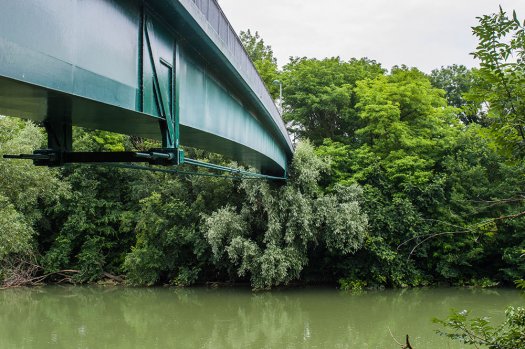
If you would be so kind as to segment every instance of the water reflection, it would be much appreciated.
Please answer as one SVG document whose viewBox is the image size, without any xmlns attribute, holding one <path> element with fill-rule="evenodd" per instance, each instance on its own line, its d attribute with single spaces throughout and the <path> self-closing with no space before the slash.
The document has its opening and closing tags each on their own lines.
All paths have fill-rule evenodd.
<svg viewBox="0 0 525 349">
<path fill-rule="evenodd" d="M 302 289 L 253 294 L 248 289 L 143 289 L 54 287 L 36 289 L 19 289 L 0 292 L 0 348 L 245 348 L 394 348 L 395 344 L 389 334 L 388 328 L 401 339 L 407 333 L 411 335 L 415 348 L 457 348 L 433 333 L 432 317 L 445 317 L 450 308 L 463 309 L 468 308 L 501 319 L 503 309 L 508 305 L 522 305 L 525 301 L 518 291 L 510 290 L 485 290 L 431 289 L 371 292 L 354 294 L 325 289 Z"/>
</svg>

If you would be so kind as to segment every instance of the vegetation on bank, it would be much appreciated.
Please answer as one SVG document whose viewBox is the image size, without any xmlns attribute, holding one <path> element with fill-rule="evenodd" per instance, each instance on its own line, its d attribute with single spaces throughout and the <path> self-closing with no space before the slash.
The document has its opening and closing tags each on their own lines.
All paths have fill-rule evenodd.
<svg viewBox="0 0 525 349">
<path fill-rule="evenodd" d="M 525 308 L 517 307 L 519 308 L 509 307 L 505 312 L 505 320 L 499 326 L 495 327 L 491 324 L 490 319 L 486 317 L 470 319 L 468 311 L 453 312 L 446 320 L 441 320 L 435 319 L 434 322 L 442 326 L 445 330 L 438 330 L 437 333 L 441 335 L 466 344 L 475 346 L 476 348 L 485 347 L 491 349 L 513 349 L 525 347 Z"/>
<path fill-rule="evenodd" d="M 284 117 L 299 142 L 287 184 L 262 181 L 171 175 L 100 166 L 72 166 L 59 169 L 40 168 L 24 161 L 0 161 L 0 278 L 5 285 L 65 280 L 78 283 L 95 282 L 110 276 L 136 286 L 166 284 L 184 286 L 206 282 L 248 282 L 257 290 L 298 281 L 308 283 L 338 283 L 344 288 L 421 286 L 442 283 L 458 285 L 509 285 L 525 277 L 525 211 L 524 154 L 525 74 L 523 25 L 515 17 L 502 12 L 481 18 L 474 32 L 480 43 L 475 55 L 482 61 L 480 69 L 470 70 L 462 66 L 441 67 L 428 75 L 414 68 L 399 66 L 387 71 L 372 59 L 325 59 L 293 58 L 280 72 L 270 47 L 256 34 L 245 32 L 240 36 L 274 97 L 278 91 L 272 83 L 277 78 L 284 84 Z M 34 124 L 7 117 L 0 118 L 0 153 L 27 153 L 44 146 L 45 136 Z M 148 141 L 106 132 L 75 129 L 75 151 L 140 150 L 155 146 Z M 225 158 L 188 148 L 192 157 L 227 164 Z"/>
</svg>

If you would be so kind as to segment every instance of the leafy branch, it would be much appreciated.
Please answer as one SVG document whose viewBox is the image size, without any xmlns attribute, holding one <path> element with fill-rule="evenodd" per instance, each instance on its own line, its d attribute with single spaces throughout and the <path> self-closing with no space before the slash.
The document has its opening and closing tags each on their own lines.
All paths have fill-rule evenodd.
<svg viewBox="0 0 525 349">
<path fill-rule="evenodd" d="M 435 330 L 438 334 L 461 342 L 465 344 L 472 345 L 476 348 L 486 347 L 490 349 L 510 349 L 523 348 L 525 344 L 525 308 L 518 308 L 508 307 L 505 313 L 506 319 L 499 327 L 492 327 L 488 318 L 478 318 L 470 319 L 468 311 L 464 310 L 460 312 L 452 311 L 446 320 L 434 319 L 433 322 L 442 326 L 449 331 L 439 330 Z"/>
</svg>

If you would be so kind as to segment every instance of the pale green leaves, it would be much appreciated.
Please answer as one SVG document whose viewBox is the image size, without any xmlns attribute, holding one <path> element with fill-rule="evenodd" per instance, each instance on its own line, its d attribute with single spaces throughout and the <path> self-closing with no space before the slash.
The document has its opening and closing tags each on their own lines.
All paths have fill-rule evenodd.
<svg viewBox="0 0 525 349">
<path fill-rule="evenodd" d="M 360 208 L 361 190 L 358 186 L 346 187 L 337 186 L 331 194 L 322 194 L 318 184 L 321 174 L 327 167 L 326 163 L 314 153 L 313 147 L 307 142 L 298 144 L 290 173 L 290 178 L 287 184 L 278 188 L 267 182 L 246 180 L 240 185 L 246 197 L 245 204 L 238 208 L 226 206 L 205 217 L 203 230 L 206 238 L 211 247 L 218 268 L 234 268 L 239 276 L 250 276 L 252 286 L 256 289 L 266 289 L 276 285 L 285 284 L 298 277 L 308 261 L 308 250 L 323 244 L 329 251 L 339 254 L 348 254 L 356 251 L 363 243 L 368 223 L 367 218 Z"/>
<path fill-rule="evenodd" d="M 332 252 L 344 255 L 354 252 L 361 247 L 364 241 L 368 219 L 361 209 L 360 203 L 362 200 L 362 190 L 357 184 L 349 187 L 335 186 L 335 194 L 325 196 L 318 199 L 316 205 L 318 218 L 317 223 L 320 225 L 317 227 L 321 232 L 327 248 Z"/>
<path fill-rule="evenodd" d="M 234 240 L 237 247 L 234 247 L 232 251 L 238 250 L 240 242 L 237 238 L 241 237 L 246 234 L 248 230 L 247 225 L 240 215 L 235 212 L 234 208 L 227 206 L 220 209 L 204 219 L 204 229 L 207 240 L 211 246 L 212 252 L 216 260 L 219 260 L 225 252 L 224 247 L 225 245 L 230 246 Z M 233 253 L 229 256 L 236 260 L 237 258 L 236 253 Z"/>
<path fill-rule="evenodd" d="M 301 191 L 308 194 L 314 194 L 317 190 L 320 177 L 322 172 L 324 172 L 328 169 L 328 165 L 325 160 L 320 157 L 315 155 L 312 145 L 308 142 L 300 142 L 296 148 L 293 161 L 290 168 L 290 175 L 292 179 L 291 184 L 292 184 Z"/>
</svg>

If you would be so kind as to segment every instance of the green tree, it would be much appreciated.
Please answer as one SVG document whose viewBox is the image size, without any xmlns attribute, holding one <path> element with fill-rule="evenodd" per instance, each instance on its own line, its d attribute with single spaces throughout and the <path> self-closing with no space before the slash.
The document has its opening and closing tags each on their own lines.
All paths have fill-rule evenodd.
<svg viewBox="0 0 525 349">
<path fill-rule="evenodd" d="M 243 181 L 241 188 L 246 198 L 239 207 L 228 205 L 206 217 L 203 229 L 207 240 L 211 247 L 215 262 L 234 272 L 240 277 L 249 276 L 253 288 L 258 289 L 266 289 L 276 285 L 285 284 L 299 277 L 301 272 L 308 262 L 308 250 L 320 245 L 328 250 L 341 255 L 348 255 L 360 248 L 366 235 L 367 219 L 360 209 L 361 191 L 357 186 L 337 187 L 329 194 L 322 194 L 318 184 L 321 172 L 325 167 L 324 162 L 314 154 L 312 146 L 307 143 L 300 143 L 297 147 L 294 159 L 290 169 L 290 179 L 286 185 L 277 187 L 268 182 L 260 181 Z"/>
<path fill-rule="evenodd" d="M 430 77 L 431 82 L 434 87 L 442 89 L 446 92 L 445 96 L 449 105 L 460 109 L 459 117 L 464 124 L 477 123 L 484 124 L 484 114 L 481 110 L 479 104 L 474 101 L 470 101 L 465 98 L 465 94 L 469 93 L 476 83 L 475 77 L 475 73 L 464 66 L 455 64 L 453 65 L 432 70 Z"/>
<path fill-rule="evenodd" d="M 180 178 L 169 175 L 152 175 L 147 177 L 140 183 L 136 183 L 136 187 L 143 188 L 138 210 L 130 223 L 136 233 L 136 241 L 132 249 L 126 256 L 124 264 L 129 283 L 137 285 L 153 285 L 160 282 L 180 286 L 187 286 L 199 281 L 220 280 L 226 276 L 216 273 L 211 258 L 210 247 L 200 230 L 201 215 L 210 213 L 219 208 L 226 202 L 234 203 L 238 200 L 234 189 L 235 183 L 228 179 L 200 177 L 196 176 L 185 178 Z"/>
<path fill-rule="evenodd" d="M 353 141 L 354 133 L 360 124 L 355 105 L 357 101 L 354 90 L 357 82 L 367 78 L 373 78 L 384 73 L 380 65 L 374 61 L 364 58 L 359 60 L 355 59 L 346 62 L 337 57 L 322 60 L 302 58 L 294 58 L 284 68 L 282 79 L 284 91 L 285 120 L 290 123 L 290 131 L 302 138 L 311 140 L 316 145 L 320 144 L 326 138 L 347 143 Z"/>
<path fill-rule="evenodd" d="M 485 103 L 487 110 L 491 128 L 491 133 L 484 129 L 482 133 L 507 158 L 502 160 L 509 172 L 521 173 L 523 165 L 521 161 L 509 162 L 509 158 L 522 158 L 525 153 L 525 22 L 520 21 L 515 10 L 509 16 L 500 6 L 499 11 L 495 13 L 478 17 L 479 24 L 473 28 L 473 34 L 478 38 L 478 47 L 472 55 L 480 60 L 480 68 L 476 73 L 477 83 L 467 97 L 476 102 Z M 514 244 L 504 249 L 503 260 L 512 265 L 502 270 L 507 278 L 522 279 L 525 271 L 521 252 L 525 243 L 525 239 L 520 232 L 523 225 L 522 217 L 525 211 L 522 205 L 511 205 L 514 211 L 503 214 L 503 222 L 499 224 L 508 226 L 506 240 Z M 522 202 L 520 194 L 521 180 L 517 180 L 513 189 L 492 202 L 502 206 L 509 202 Z M 519 173 L 510 176 L 523 177 Z"/>
<path fill-rule="evenodd" d="M 42 263 L 46 272 L 52 273 L 62 269 L 75 269 L 80 272 L 74 277 L 77 282 L 91 282 L 99 280 L 105 271 L 118 275 L 122 273 L 121 264 L 133 241 L 133 231 L 124 223 L 137 207 L 137 202 L 132 195 L 133 184 L 145 174 L 140 172 L 101 166 L 76 165 L 64 168 L 62 172 L 64 179 L 72 188 L 67 198 L 58 203 L 52 210 L 51 225 L 43 231 L 39 244 L 43 254 Z M 79 151 L 119 151 L 130 150 L 128 137 L 104 131 L 90 131 L 79 128 L 74 128 L 74 150 Z"/>
<path fill-rule="evenodd" d="M 69 186 L 60 180 L 58 170 L 33 166 L 32 162 L 17 160 L 6 160 L 1 158 L 3 154 L 27 154 L 36 149 L 41 148 L 44 141 L 44 134 L 32 123 L 6 117 L 0 117 L 0 274 L 0 283 L 7 274 L 12 272 L 9 268 L 20 266 L 21 262 L 29 261 L 34 262 L 34 257 L 38 252 L 36 241 L 40 226 L 47 224 L 48 207 L 55 205 L 67 196 Z M 12 260 L 18 261 L 13 265 Z"/>
<path fill-rule="evenodd" d="M 502 150 L 521 157 L 525 154 L 525 22 L 520 22 L 515 11 L 510 17 L 500 6 L 499 13 L 478 17 L 479 25 L 473 27 L 473 33 L 478 39 L 478 46 L 473 55 L 480 60 L 480 68 L 475 75 L 479 81 L 469 95 L 470 99 L 479 103 L 485 103 L 493 131 L 492 137 L 496 139 L 497 143 Z"/>
<path fill-rule="evenodd" d="M 395 68 L 390 75 L 359 81 L 354 91 L 357 101 L 355 108 L 360 127 L 354 131 L 353 139 L 355 143 L 345 146 L 343 142 L 335 143 L 330 139 L 325 142 L 326 147 L 321 147 L 319 151 L 328 155 L 334 154 L 340 159 L 343 167 L 334 169 L 339 181 L 362 181 L 383 171 L 388 178 L 402 188 L 411 185 L 423 185 L 429 182 L 437 158 L 452 147 L 451 140 L 459 131 L 456 119 L 456 109 L 448 107 L 441 91 L 432 87 L 427 77 L 416 69 Z M 336 153 L 348 151 L 348 155 L 336 155 Z"/>
<path fill-rule="evenodd" d="M 352 268 L 346 272 L 358 278 L 368 280 L 373 284 L 396 286 L 425 282 L 416 267 L 396 248 L 402 243 L 420 234 L 425 235 L 432 229 L 425 220 L 428 216 L 428 211 L 436 208 L 436 201 L 442 194 L 442 177 L 435 173 L 438 159 L 453 148 L 455 134 L 458 130 L 451 125 L 457 124 L 454 108 L 447 107 L 441 91 L 432 87 L 427 77 L 419 71 L 402 67 L 393 69 L 390 75 L 359 81 L 355 90 L 357 99 L 356 110 L 362 123 L 360 128 L 355 131 L 356 145 L 347 147 L 347 154 L 343 163 L 344 168 L 337 169 L 337 164 L 332 164 L 340 176 L 337 182 L 364 184 L 366 202 L 365 206 L 369 215 L 371 237 L 358 259 L 366 261 L 370 267 Z M 321 152 L 332 152 L 328 143 L 328 148 L 320 147 Z M 425 257 L 423 253 L 414 258 Z M 340 151 L 345 149 L 336 144 Z"/>
<path fill-rule="evenodd" d="M 354 131 L 354 143 L 337 142 L 327 138 L 316 153 L 331 159 L 331 170 L 324 182 L 329 186 L 359 184 L 363 186 L 365 200 L 364 207 L 369 217 L 370 235 L 362 249 L 351 259 L 335 258 L 331 262 L 336 274 L 350 280 L 364 280 L 370 285 L 404 286 L 425 284 L 442 280 L 460 284 L 474 282 L 485 277 L 492 277 L 509 282 L 522 273 L 518 252 L 523 248 L 522 222 L 518 220 L 503 222 L 498 217 L 509 215 L 524 204 L 515 193 L 525 189 L 520 180 L 525 172 L 523 166 L 512 166 L 505 164 L 505 158 L 493 151 L 488 140 L 478 138 L 480 126 L 475 124 L 465 127 L 457 118 L 458 109 L 447 106 L 443 91 L 432 86 L 427 76 L 416 70 L 402 67 L 393 69 L 392 74 L 358 82 L 355 91 L 357 100 L 356 109 L 361 122 L 360 128 Z M 513 197 L 517 200 L 497 203 L 497 198 Z"/>
<path fill-rule="evenodd" d="M 241 41 L 254 65 L 262 79 L 271 96 L 275 99 L 279 97 L 279 87 L 272 82 L 279 79 L 279 71 L 276 58 L 274 56 L 273 51 L 270 45 L 266 45 L 257 31 L 254 35 L 249 29 L 246 31 L 240 31 L 240 37 Z"/>
</svg>

